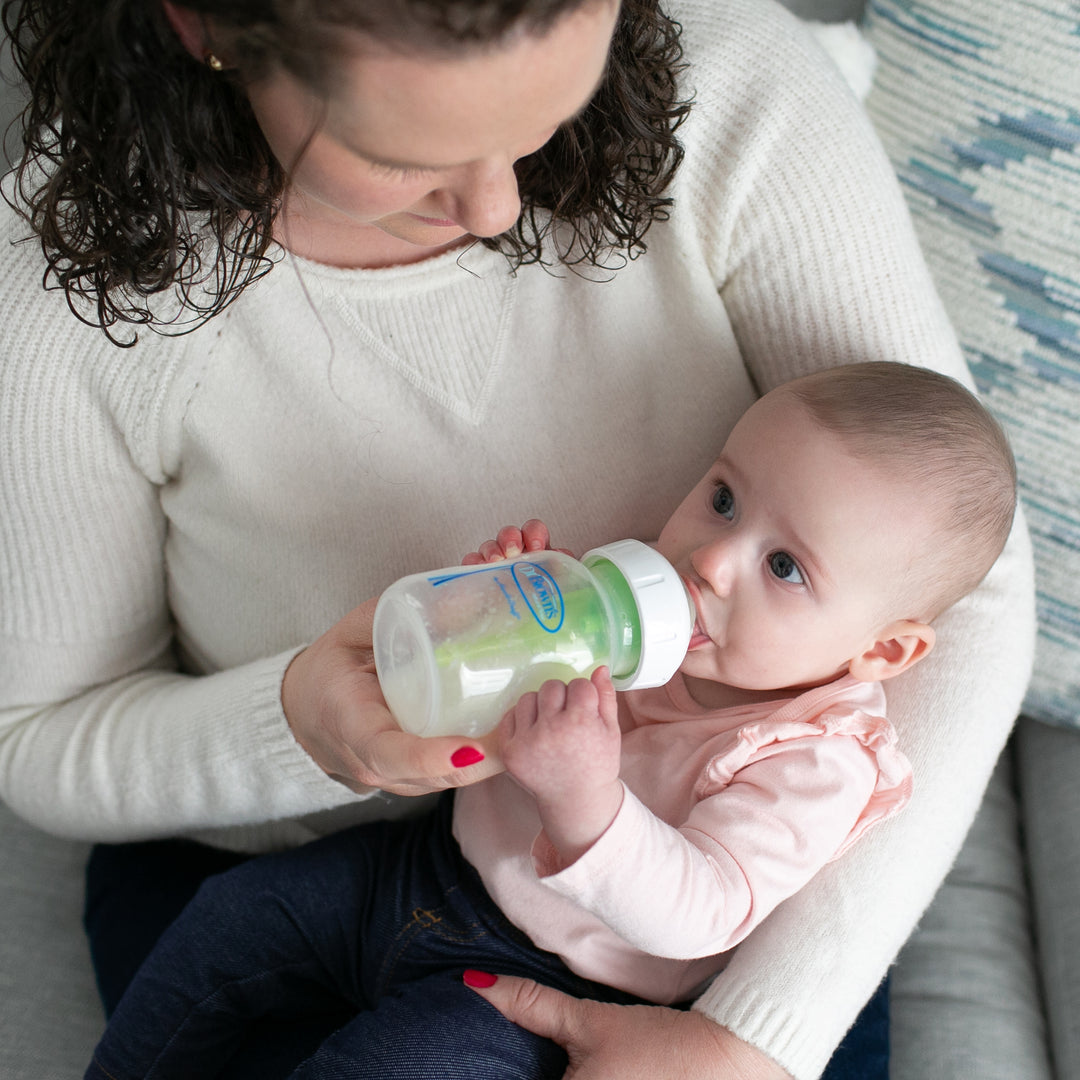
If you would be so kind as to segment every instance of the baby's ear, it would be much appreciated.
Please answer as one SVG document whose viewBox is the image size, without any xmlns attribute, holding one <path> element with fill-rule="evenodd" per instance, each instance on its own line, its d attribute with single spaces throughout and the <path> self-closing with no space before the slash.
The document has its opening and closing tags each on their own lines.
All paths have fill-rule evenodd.
<svg viewBox="0 0 1080 1080">
<path fill-rule="evenodd" d="M 871 644 L 850 662 L 849 671 L 852 676 L 863 682 L 878 682 L 891 678 L 909 668 L 930 653 L 935 641 L 935 631 L 927 624 L 912 620 L 899 620 L 888 625 Z"/>
</svg>

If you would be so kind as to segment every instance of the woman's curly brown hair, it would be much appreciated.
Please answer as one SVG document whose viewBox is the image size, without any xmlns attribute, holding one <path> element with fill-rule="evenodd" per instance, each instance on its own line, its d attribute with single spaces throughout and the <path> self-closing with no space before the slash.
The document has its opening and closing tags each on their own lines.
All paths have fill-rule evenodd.
<svg viewBox="0 0 1080 1080">
<path fill-rule="evenodd" d="M 210 320 L 271 267 L 272 230 L 287 184 L 287 171 L 271 154 L 239 81 L 200 65 L 185 51 L 154 0 L 4 0 L 1 15 L 30 98 L 21 118 L 22 156 L 16 167 L 15 206 L 40 238 L 46 260 L 45 285 L 65 290 L 71 310 L 121 344 L 113 332 L 117 324 L 145 325 L 162 332 L 183 332 Z M 587 109 L 516 166 L 523 209 L 515 228 L 483 243 L 506 253 L 514 267 L 533 262 L 600 265 L 615 250 L 632 259 L 645 250 L 644 236 L 652 222 L 666 218 L 671 199 L 663 194 L 683 156 L 676 132 L 691 106 L 679 98 L 678 77 L 683 65 L 678 26 L 660 11 L 657 0 L 623 0 L 604 80 Z M 213 17 L 215 30 L 228 41 L 230 62 L 249 79 L 279 64 L 319 90 L 338 26 L 361 28 L 385 39 L 447 50 L 496 40 L 518 24 L 537 31 L 590 0 L 186 0 L 185 6 Z M 155 314 L 153 300 L 177 290 L 183 322 Z"/>
</svg>

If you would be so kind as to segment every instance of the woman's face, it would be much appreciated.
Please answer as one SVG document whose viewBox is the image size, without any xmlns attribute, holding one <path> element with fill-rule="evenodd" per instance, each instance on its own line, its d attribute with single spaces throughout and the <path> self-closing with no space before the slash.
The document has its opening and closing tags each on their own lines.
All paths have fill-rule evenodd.
<svg viewBox="0 0 1080 1080">
<path fill-rule="evenodd" d="M 601 80 L 618 11 L 617 0 L 594 0 L 560 19 L 544 36 L 520 35 L 501 45 L 454 54 L 403 52 L 356 33 L 327 99 L 281 70 L 248 86 L 253 110 L 277 159 L 291 172 L 292 185 L 280 223 L 280 239 L 293 252 L 336 265 L 373 266 L 421 260 L 469 236 L 490 237 L 508 230 L 519 217 L 520 203 L 513 163 L 541 147 L 561 124 L 586 106 Z"/>
</svg>

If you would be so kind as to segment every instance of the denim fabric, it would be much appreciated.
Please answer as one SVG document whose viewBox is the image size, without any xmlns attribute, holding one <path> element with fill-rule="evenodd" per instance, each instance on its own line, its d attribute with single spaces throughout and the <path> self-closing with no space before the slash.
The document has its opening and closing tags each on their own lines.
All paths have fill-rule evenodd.
<svg viewBox="0 0 1080 1080">
<path fill-rule="evenodd" d="M 205 879 L 248 860 L 243 856 L 182 839 L 136 843 L 95 845 L 87 865 L 83 921 L 99 991 L 106 1017 L 111 1016 L 132 978 L 160 936 L 194 896 Z M 221 1073 L 222 1080 L 284 1080 L 300 1062 L 312 1054 L 329 1034 L 353 1016 L 352 1009 L 306 1016 L 280 1017 L 255 1021 Z"/>
<path fill-rule="evenodd" d="M 221 1078 L 225 1080 L 340 1080 L 369 1077 L 432 1080 L 562 1077 L 567 1062 L 562 1049 L 509 1023 L 460 981 L 464 967 L 526 975 L 580 997 L 631 1002 L 629 995 L 577 978 L 552 956 L 539 951 L 497 911 L 449 835 L 450 799 L 445 799 L 434 816 L 421 822 L 381 823 L 342 832 L 292 852 L 249 860 L 182 841 L 98 847 L 88 868 L 86 923 L 103 1000 L 113 1018 L 86 1077 Z M 834 1058 L 823 1080 L 887 1080 L 888 1029 L 887 994 L 883 986 Z M 121 1000 L 124 986 L 157 934 L 193 899 Z M 158 1053 L 179 1021 L 182 1032 L 163 1055 Z"/>
<path fill-rule="evenodd" d="M 94 846 L 87 865 L 83 919 L 99 993 L 107 1017 L 111 1016 L 128 984 L 166 927 L 178 916 L 206 878 L 246 861 L 247 857 L 187 841 L 173 840 Z"/>
<path fill-rule="evenodd" d="M 887 977 L 864 1008 L 855 1023 L 831 1058 L 820 1080 L 889 1080 L 890 1039 L 889 1006 L 890 981 Z"/>
<path fill-rule="evenodd" d="M 496 909 L 449 833 L 450 800 L 444 800 L 435 814 L 418 822 L 377 823 L 348 830 L 291 852 L 254 859 L 208 879 L 160 941 L 115 1009 L 86 1078 L 177 1080 L 213 1076 L 242 1043 L 248 1023 L 257 1018 L 333 1016 L 338 1026 L 293 1073 L 294 1080 L 445 1080 L 478 1076 L 519 1080 L 562 1077 L 567 1061 L 561 1048 L 512 1024 L 461 982 L 464 967 L 525 975 L 574 995 L 626 1002 L 634 998 L 576 977 L 555 956 L 541 952 Z"/>
</svg>

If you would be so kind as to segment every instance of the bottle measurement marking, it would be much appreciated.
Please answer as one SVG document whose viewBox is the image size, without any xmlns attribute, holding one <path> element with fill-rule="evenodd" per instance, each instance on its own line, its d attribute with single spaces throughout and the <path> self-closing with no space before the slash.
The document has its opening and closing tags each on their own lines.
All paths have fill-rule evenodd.
<svg viewBox="0 0 1080 1080">
<path fill-rule="evenodd" d="M 495 581 L 499 589 L 505 598 L 509 606 L 510 615 L 516 620 L 520 621 L 521 617 L 517 609 L 517 606 L 513 598 L 500 579 L 496 576 Z"/>
<path fill-rule="evenodd" d="M 495 582 L 510 606 L 510 613 L 516 620 L 520 618 L 513 598 L 497 575 L 508 569 L 521 597 L 538 625 L 547 633 L 557 633 L 563 625 L 565 618 L 565 607 L 561 591 L 557 582 L 547 570 L 531 562 L 523 561 L 509 564 L 501 564 L 426 578 L 434 588 L 462 578 L 488 573 L 496 574 Z"/>
</svg>

